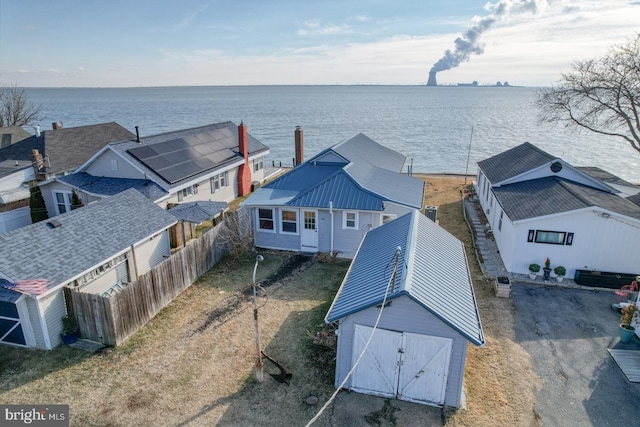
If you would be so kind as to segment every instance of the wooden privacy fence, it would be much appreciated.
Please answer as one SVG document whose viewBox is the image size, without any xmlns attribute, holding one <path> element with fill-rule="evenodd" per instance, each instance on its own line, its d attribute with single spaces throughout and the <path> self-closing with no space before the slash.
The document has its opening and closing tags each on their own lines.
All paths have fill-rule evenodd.
<svg viewBox="0 0 640 427">
<path fill-rule="evenodd" d="M 246 238 L 251 232 L 250 213 L 241 208 L 238 212 L 230 213 L 226 219 L 180 250 L 116 293 L 109 296 L 86 293 L 65 287 L 65 296 L 69 309 L 76 318 L 80 329 L 80 335 L 84 338 L 112 346 L 119 345 L 144 325 L 177 296 L 211 268 L 228 253 L 230 240 L 236 238 Z M 240 226 L 229 227 L 229 223 L 236 223 Z"/>
</svg>

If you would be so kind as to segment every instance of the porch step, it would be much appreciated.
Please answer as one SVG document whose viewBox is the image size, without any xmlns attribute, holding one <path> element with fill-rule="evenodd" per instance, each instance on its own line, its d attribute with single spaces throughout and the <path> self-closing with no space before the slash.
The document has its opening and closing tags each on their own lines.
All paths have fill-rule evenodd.
<svg viewBox="0 0 640 427">
<path fill-rule="evenodd" d="M 92 353 L 95 353 L 105 348 L 105 345 L 101 343 L 81 338 L 76 341 L 76 342 L 69 345 L 70 347 Z"/>
</svg>

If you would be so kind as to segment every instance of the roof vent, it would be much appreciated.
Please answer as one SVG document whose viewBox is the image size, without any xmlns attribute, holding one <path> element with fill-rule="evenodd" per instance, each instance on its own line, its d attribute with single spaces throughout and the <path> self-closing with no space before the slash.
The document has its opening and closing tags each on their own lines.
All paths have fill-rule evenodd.
<svg viewBox="0 0 640 427">
<path fill-rule="evenodd" d="M 557 161 L 553 163 L 552 163 L 550 167 L 551 171 L 555 173 L 557 173 L 561 171 L 563 167 L 561 163 Z"/>
<path fill-rule="evenodd" d="M 62 224 L 57 220 L 52 220 L 48 222 L 47 221 L 46 226 L 51 229 L 62 227 L 61 226 Z"/>
</svg>

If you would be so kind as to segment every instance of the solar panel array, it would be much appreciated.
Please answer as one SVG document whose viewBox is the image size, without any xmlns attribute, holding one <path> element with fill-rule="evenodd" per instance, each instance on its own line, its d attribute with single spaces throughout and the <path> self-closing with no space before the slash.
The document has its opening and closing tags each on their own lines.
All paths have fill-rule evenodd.
<svg viewBox="0 0 640 427">
<path fill-rule="evenodd" d="M 222 128 L 213 131 L 194 134 L 171 140 L 129 149 L 128 152 L 169 183 L 173 184 L 207 170 L 212 169 L 228 161 L 238 157 L 238 140 L 232 129 Z"/>
</svg>

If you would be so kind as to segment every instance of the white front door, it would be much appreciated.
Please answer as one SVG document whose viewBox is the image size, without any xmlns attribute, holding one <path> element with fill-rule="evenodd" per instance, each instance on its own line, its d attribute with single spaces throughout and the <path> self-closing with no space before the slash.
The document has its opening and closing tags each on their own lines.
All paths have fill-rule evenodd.
<svg viewBox="0 0 640 427">
<path fill-rule="evenodd" d="M 318 238 L 317 215 L 317 211 L 311 210 L 303 210 L 303 224 L 301 238 L 301 246 L 303 251 L 312 251 L 314 252 L 318 250 Z"/>
</svg>

